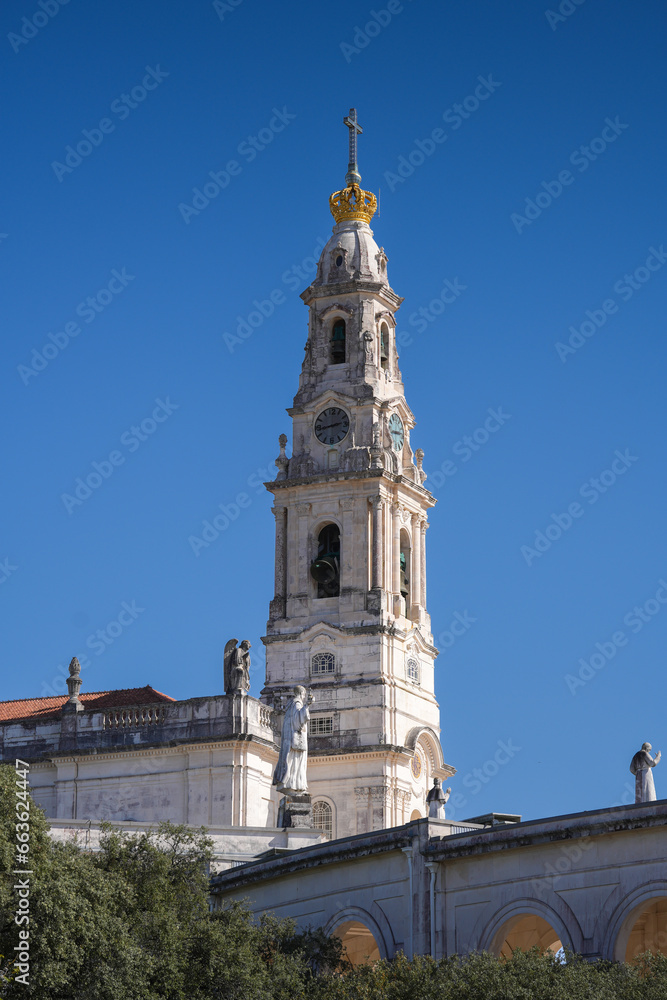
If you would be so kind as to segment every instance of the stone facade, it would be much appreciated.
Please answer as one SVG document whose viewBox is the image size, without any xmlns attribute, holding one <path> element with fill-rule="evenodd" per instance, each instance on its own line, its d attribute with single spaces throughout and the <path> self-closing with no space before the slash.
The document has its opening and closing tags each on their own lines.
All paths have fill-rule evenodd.
<svg viewBox="0 0 667 1000">
<path fill-rule="evenodd" d="M 53 824 L 54 834 L 60 838 L 77 833 L 91 838 L 94 846 L 101 821 L 111 821 L 132 832 L 163 820 L 210 829 L 220 864 L 239 862 L 271 848 L 287 848 L 320 841 L 317 830 L 285 832 L 277 827 L 278 796 L 270 783 L 277 758 L 276 730 L 281 721 L 264 703 L 240 693 L 176 701 L 148 687 L 129 691 L 81 694 L 79 712 L 68 712 L 65 697 L 0 704 L 0 743 L 3 761 L 13 763 L 16 757 L 30 762 L 31 793 Z"/>
<path fill-rule="evenodd" d="M 472 825 L 424 819 L 397 828 L 304 849 L 287 857 L 251 863 L 216 877 L 211 885 L 214 908 L 244 897 L 256 913 L 270 910 L 280 917 L 292 917 L 299 927 L 320 926 L 343 937 L 358 962 L 369 956 L 391 958 L 401 950 L 408 954 L 431 954 L 435 959 L 482 949 L 499 955 L 538 944 L 556 952 L 562 945 L 590 959 L 627 960 L 644 950 L 667 950 L 667 801 L 644 805 L 614 808 L 540 820 L 474 829 Z"/>
</svg>

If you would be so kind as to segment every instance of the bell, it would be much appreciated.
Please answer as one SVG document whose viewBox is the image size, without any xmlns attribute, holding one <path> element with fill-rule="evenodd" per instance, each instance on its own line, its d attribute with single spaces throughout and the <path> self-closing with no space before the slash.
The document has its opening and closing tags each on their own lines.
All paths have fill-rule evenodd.
<svg viewBox="0 0 667 1000">
<path fill-rule="evenodd" d="M 328 553 L 326 556 L 318 558 L 311 564 L 310 571 L 313 578 L 319 583 L 324 585 L 333 583 L 336 579 L 338 574 L 338 566 L 337 559 Z"/>
</svg>

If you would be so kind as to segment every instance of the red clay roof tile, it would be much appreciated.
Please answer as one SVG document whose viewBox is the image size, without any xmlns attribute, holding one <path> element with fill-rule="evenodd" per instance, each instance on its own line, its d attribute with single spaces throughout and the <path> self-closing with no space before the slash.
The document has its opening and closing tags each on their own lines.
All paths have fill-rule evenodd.
<svg viewBox="0 0 667 1000">
<path fill-rule="evenodd" d="M 162 693 L 147 685 L 141 688 L 124 689 L 101 692 L 86 692 L 78 695 L 86 710 L 95 711 L 105 708 L 153 704 L 161 702 L 174 702 L 176 699 Z M 12 720 L 46 718 L 58 715 L 62 707 L 68 699 L 68 695 L 56 696 L 0 702 L 0 722 Z"/>
</svg>

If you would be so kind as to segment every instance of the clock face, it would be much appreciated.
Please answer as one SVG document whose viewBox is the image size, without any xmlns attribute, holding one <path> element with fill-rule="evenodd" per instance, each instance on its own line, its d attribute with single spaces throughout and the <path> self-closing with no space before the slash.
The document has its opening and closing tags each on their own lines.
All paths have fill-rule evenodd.
<svg viewBox="0 0 667 1000">
<path fill-rule="evenodd" d="M 339 443 L 347 435 L 349 428 L 349 418 L 346 412 L 340 408 L 336 407 L 329 407 L 321 412 L 316 419 L 314 429 L 318 440 L 324 444 L 331 445 Z"/>
<path fill-rule="evenodd" d="M 395 412 L 390 418 L 388 425 L 393 447 L 395 451 L 399 452 L 402 450 L 404 443 L 404 428 L 401 419 Z"/>
</svg>

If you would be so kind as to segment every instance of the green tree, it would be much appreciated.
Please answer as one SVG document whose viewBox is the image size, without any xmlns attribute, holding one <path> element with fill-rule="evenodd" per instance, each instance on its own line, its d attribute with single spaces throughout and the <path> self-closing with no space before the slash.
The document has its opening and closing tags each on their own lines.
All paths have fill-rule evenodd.
<svg viewBox="0 0 667 1000">
<path fill-rule="evenodd" d="M 644 955 L 631 965 L 603 962 L 590 964 L 570 954 L 564 962 L 547 953 L 518 951 L 506 962 L 485 954 L 451 958 L 437 962 L 425 957 L 409 961 L 403 956 L 354 969 L 345 960 L 340 942 L 317 929 L 297 933 L 294 924 L 267 914 L 256 922 L 246 907 L 234 904 L 211 914 L 208 907 L 208 872 L 213 849 L 204 829 L 196 830 L 165 824 L 141 834 L 129 835 L 105 826 L 98 852 L 85 851 L 75 843 L 53 843 L 42 810 L 17 798 L 15 768 L 0 765 L 0 953 L 6 956 L 0 970 L 1 1000 L 664 1000 L 667 996 L 667 957 Z M 19 901 L 15 887 L 17 821 L 28 810 L 30 814 L 30 985 L 13 982 L 11 969 L 19 932 L 14 920 Z"/>
</svg>

